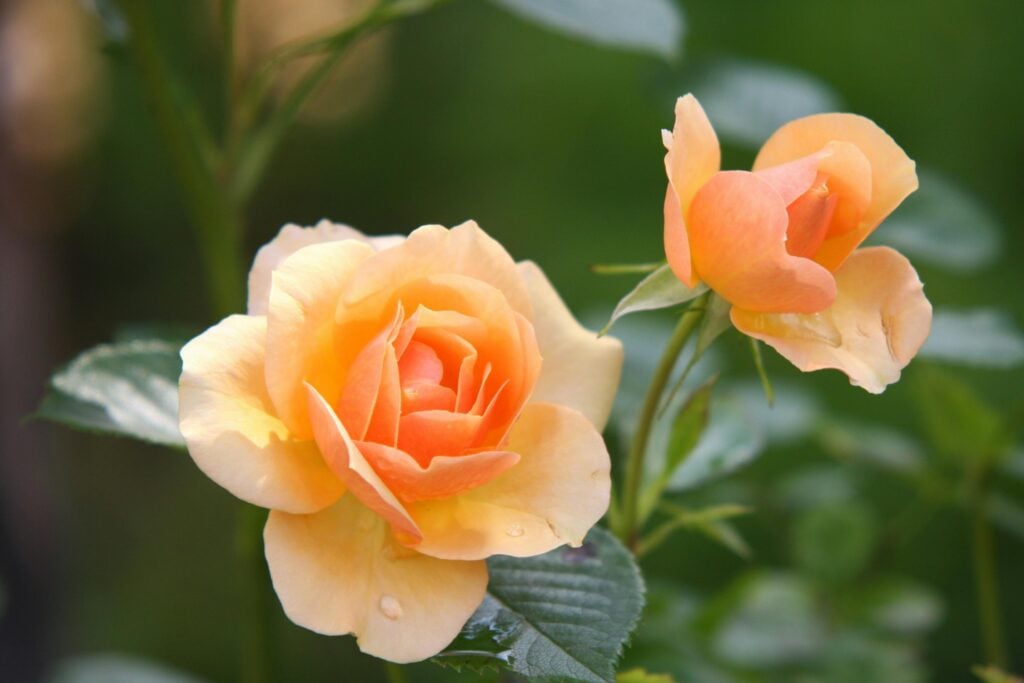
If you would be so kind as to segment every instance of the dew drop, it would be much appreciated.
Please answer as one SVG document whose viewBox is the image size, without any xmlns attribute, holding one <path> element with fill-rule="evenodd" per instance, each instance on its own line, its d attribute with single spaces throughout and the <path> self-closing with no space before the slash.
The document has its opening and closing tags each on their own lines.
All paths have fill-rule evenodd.
<svg viewBox="0 0 1024 683">
<path fill-rule="evenodd" d="M 517 524 L 514 524 L 506 530 L 506 534 L 510 537 L 520 537 L 524 535 L 525 531 L 521 525 Z"/>
<path fill-rule="evenodd" d="M 384 616 L 391 620 L 398 620 L 403 614 L 403 610 L 398 600 L 393 595 L 385 594 L 380 597 L 379 607 Z"/>
</svg>

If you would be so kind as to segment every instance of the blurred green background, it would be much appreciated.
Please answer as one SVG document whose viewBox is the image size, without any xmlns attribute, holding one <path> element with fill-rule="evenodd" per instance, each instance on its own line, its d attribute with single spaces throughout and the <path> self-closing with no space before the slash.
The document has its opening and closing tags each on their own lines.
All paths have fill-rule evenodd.
<svg viewBox="0 0 1024 683">
<path fill-rule="evenodd" d="M 665 182 L 659 129 L 671 126 L 675 97 L 715 86 L 716 64 L 763 63 L 805 72 L 848 110 L 870 116 L 919 163 L 962 189 L 991 225 L 987 232 L 967 220 L 947 248 L 947 262 L 912 257 L 936 310 L 1000 309 L 1015 328 L 1024 323 L 1024 185 L 1023 3 L 1012 0 L 870 0 L 865 2 L 684 0 L 686 35 L 677 62 L 565 39 L 479 0 L 462 0 L 401 24 L 336 86 L 341 120 L 296 126 L 277 155 L 246 218 L 248 255 L 286 223 L 312 224 L 324 216 L 377 235 L 474 218 L 515 256 L 538 261 L 580 317 L 599 322 L 636 279 L 591 275 L 588 264 L 661 259 L 661 208 Z M 208 681 L 236 680 L 239 576 L 233 558 L 235 502 L 177 452 L 21 420 L 37 406 L 50 371 L 85 348 L 107 340 L 125 323 L 171 322 L 196 331 L 212 323 L 197 249 L 170 168 L 124 48 L 113 45 L 100 57 L 98 77 L 65 70 L 46 92 L 72 91 L 66 117 L 34 118 L 35 135 L 57 138 L 55 126 L 96 121 L 95 136 L 57 159 L 21 154 L 6 109 L 0 180 L 3 411 L 0 549 L 0 680 L 41 680 L 68 656 L 114 651 L 158 661 Z M 674 494 L 682 505 L 737 501 L 757 511 L 734 522 L 751 550 L 746 559 L 699 534 L 681 534 L 645 560 L 652 606 L 627 661 L 689 681 L 955 682 L 971 680 L 970 667 L 983 661 L 973 585 L 970 525 L 962 500 L 971 464 L 946 451 L 958 434 L 969 443 L 986 410 L 1015 432 L 994 478 L 1003 506 L 996 533 L 1005 631 L 1013 665 L 1024 668 L 1024 457 L 1020 445 L 1022 365 L 982 358 L 969 366 L 919 358 L 882 397 L 869 396 L 832 371 L 804 376 L 767 350 L 769 373 L 784 391 L 766 424 L 780 421 L 789 399 L 806 408 L 792 434 L 758 440 L 758 460 L 723 482 Z M 321 638 L 287 624 L 271 594 L 272 634 L 280 681 L 384 681 L 381 663 L 359 655 L 351 638 Z M 208 2 L 158 4 L 162 47 L 212 112 L 219 112 L 219 56 Z M 642 386 L 666 317 L 654 314 L 624 334 L 632 359 L 626 386 Z M 746 342 L 732 335 L 715 360 L 733 379 L 754 378 Z M 724 167 L 747 168 L 754 149 L 724 135 Z M 994 258 L 958 266 L 957 250 L 977 239 L 988 244 Z M 459 678 L 429 663 L 412 667 L 414 681 Z M 70 40 L 55 26 L 32 34 L 31 44 Z M 968 386 L 975 397 L 954 401 L 951 382 Z M 20 3 L 0 3 L 0 23 Z M 15 98 L 0 88 L 0 111 Z M 12 84 L 15 61 L 0 67 Z"/>
</svg>

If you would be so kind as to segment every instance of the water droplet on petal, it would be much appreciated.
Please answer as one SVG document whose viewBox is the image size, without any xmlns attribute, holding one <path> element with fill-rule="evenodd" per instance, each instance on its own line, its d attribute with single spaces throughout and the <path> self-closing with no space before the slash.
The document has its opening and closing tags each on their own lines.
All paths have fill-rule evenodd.
<svg viewBox="0 0 1024 683">
<path fill-rule="evenodd" d="M 403 614 L 403 610 L 398 600 L 392 595 L 385 594 L 380 597 L 379 607 L 384 616 L 391 620 L 398 620 Z"/>
<path fill-rule="evenodd" d="M 506 534 L 510 537 L 520 537 L 524 535 L 525 531 L 521 525 L 517 524 L 514 524 L 506 530 Z"/>
</svg>

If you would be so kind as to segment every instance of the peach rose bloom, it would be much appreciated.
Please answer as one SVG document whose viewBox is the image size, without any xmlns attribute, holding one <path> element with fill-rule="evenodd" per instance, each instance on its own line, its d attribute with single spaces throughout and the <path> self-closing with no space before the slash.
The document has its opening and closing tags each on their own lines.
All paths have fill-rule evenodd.
<svg viewBox="0 0 1024 683">
<path fill-rule="evenodd" d="M 607 419 L 621 371 L 622 345 L 581 328 L 535 263 L 516 262 L 472 221 L 451 229 L 430 225 L 403 237 L 368 238 L 353 229 L 324 221 L 312 229 L 289 225 L 257 254 L 249 279 L 248 315 L 232 315 L 185 345 L 180 386 L 180 427 L 192 457 L 203 472 L 237 497 L 270 510 L 264 533 L 265 550 L 275 590 L 292 622 L 323 634 L 355 634 L 362 651 L 397 663 L 425 659 L 447 646 L 483 599 L 487 583 L 486 558 L 492 555 L 532 556 L 567 543 L 577 545 L 608 508 L 610 459 L 600 433 Z"/>
<path fill-rule="evenodd" d="M 890 136 L 866 117 L 841 113 L 813 115 L 786 124 L 769 138 L 755 160 L 753 171 L 720 171 L 720 145 L 706 114 L 692 94 L 677 100 L 674 131 L 664 133 L 669 184 L 664 206 L 664 243 L 669 266 L 681 281 L 692 288 L 702 281 L 731 304 L 731 319 L 737 330 L 767 343 L 804 372 L 832 367 L 847 374 L 852 384 L 877 394 L 897 379 L 929 335 L 932 312 L 917 274 L 907 259 L 889 247 L 857 248 L 918 184 L 914 163 Z"/>
</svg>

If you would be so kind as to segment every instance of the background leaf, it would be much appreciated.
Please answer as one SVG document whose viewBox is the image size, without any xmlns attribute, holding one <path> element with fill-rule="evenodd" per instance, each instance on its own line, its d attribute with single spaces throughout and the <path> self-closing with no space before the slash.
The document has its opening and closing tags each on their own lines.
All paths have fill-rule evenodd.
<svg viewBox="0 0 1024 683">
<path fill-rule="evenodd" d="M 644 589 L 640 573 L 630 553 L 607 531 L 594 527 L 581 548 L 562 547 L 540 556 L 529 558 L 493 557 L 488 560 L 490 579 L 488 594 L 481 606 L 468 622 L 455 646 L 434 659 L 442 664 L 451 657 L 466 665 L 485 664 L 501 659 L 515 672 L 534 680 L 547 681 L 578 681 L 610 683 L 614 680 L 614 668 L 626 641 L 637 623 L 643 604 Z M 464 647 L 469 642 L 475 652 Z"/>
<path fill-rule="evenodd" d="M 933 317 L 931 333 L 918 355 L 939 360 L 981 367 L 998 368 L 1011 368 L 1024 362 L 1024 336 L 1005 312 L 992 309 L 979 309 L 967 311 L 955 311 L 937 310 Z"/>
<path fill-rule="evenodd" d="M 181 372 L 180 345 L 163 340 L 137 340 L 97 346 L 83 353 L 53 376 L 49 390 L 37 412 L 37 416 L 82 429 L 131 437 L 168 446 L 185 447 L 178 428 L 178 380 Z"/>
<path fill-rule="evenodd" d="M 794 119 L 817 113 L 841 110 L 842 103 L 835 91 L 823 81 L 805 72 L 787 67 L 764 63 L 736 60 L 724 60 L 708 64 L 700 69 L 691 88 L 710 118 L 719 136 L 724 140 L 757 148 L 780 126 Z"/>
<path fill-rule="evenodd" d="M 973 272 L 990 264 L 999 256 L 1003 243 L 1001 227 L 986 207 L 952 181 L 933 171 L 918 169 L 920 188 L 908 197 L 869 239 L 869 243 L 890 245 L 913 259 L 965 273 Z"/>
<path fill-rule="evenodd" d="M 198 679 L 173 670 L 157 663 L 130 656 L 118 654 L 100 654 L 73 658 L 61 662 L 48 683 L 201 683 Z"/>
<path fill-rule="evenodd" d="M 671 0 L 493 0 L 499 5 L 520 16 L 548 27 L 580 38 L 607 45 L 655 53 L 670 60 L 678 54 L 684 36 L 684 22 L 682 12 Z"/>
</svg>

